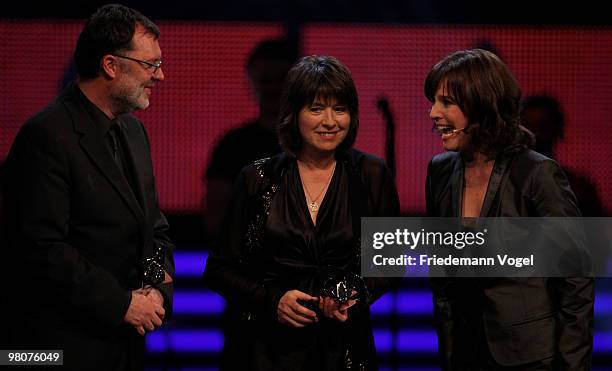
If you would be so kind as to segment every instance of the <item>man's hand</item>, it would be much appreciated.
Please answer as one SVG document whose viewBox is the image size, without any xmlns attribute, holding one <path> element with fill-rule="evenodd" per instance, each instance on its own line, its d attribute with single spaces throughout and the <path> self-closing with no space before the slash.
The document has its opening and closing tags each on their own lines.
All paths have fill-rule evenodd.
<svg viewBox="0 0 612 371">
<path fill-rule="evenodd" d="M 317 317 L 315 312 L 305 307 L 298 302 L 298 299 L 304 301 L 318 301 L 318 298 L 309 295 L 298 290 L 292 290 L 285 293 L 279 301 L 277 309 L 277 315 L 279 322 L 280 322 L 290 327 L 301 328 L 308 324 L 318 321 Z"/>
<path fill-rule="evenodd" d="M 128 309 L 124 317 L 124 320 L 135 328 L 139 334 L 144 335 L 145 333 L 145 328 L 148 331 L 153 331 L 156 327 L 160 327 L 165 314 L 163 307 L 163 298 L 162 296 L 160 305 L 159 300 L 155 298 L 162 295 L 157 291 L 157 295 L 151 292 L 158 290 L 152 289 L 141 289 L 132 291 L 132 298 Z M 146 290 L 150 290 L 148 294 Z"/>
<path fill-rule="evenodd" d="M 164 301 L 164 297 L 163 296 L 159 290 L 153 287 L 148 286 L 143 289 L 137 291 L 141 291 L 144 295 L 150 297 L 151 300 L 156 304 L 162 307 L 163 308 Z"/>
<path fill-rule="evenodd" d="M 157 304 L 163 308 L 164 302 L 164 298 L 160 290 L 147 284 L 143 289 L 136 290 L 146 296 L 148 296 Z M 165 278 L 162 284 L 168 283 L 172 283 L 173 281 L 171 277 L 168 273 L 164 271 Z"/>
<path fill-rule="evenodd" d="M 173 281 L 172 277 L 165 271 L 164 272 L 164 281 L 162 282 L 163 284 L 168 283 L 172 283 Z"/>
</svg>

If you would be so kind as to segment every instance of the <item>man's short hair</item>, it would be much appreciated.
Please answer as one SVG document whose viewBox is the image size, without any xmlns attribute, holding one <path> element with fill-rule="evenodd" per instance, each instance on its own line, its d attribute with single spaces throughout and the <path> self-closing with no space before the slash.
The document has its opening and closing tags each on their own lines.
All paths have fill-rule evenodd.
<svg viewBox="0 0 612 371">
<path fill-rule="evenodd" d="M 86 80 L 95 79 L 101 71 L 101 61 L 104 55 L 132 49 L 132 41 L 137 25 L 141 25 L 148 33 L 159 39 L 160 32 L 158 28 L 153 22 L 136 10 L 117 4 L 108 4 L 98 9 L 89 19 L 82 30 L 78 39 L 74 55 L 79 78 Z"/>
</svg>

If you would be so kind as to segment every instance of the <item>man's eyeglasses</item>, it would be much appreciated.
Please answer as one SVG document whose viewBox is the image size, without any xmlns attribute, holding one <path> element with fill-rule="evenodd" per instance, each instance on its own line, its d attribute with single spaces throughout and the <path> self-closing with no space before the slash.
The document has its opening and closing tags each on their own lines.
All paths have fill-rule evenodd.
<svg viewBox="0 0 612 371">
<path fill-rule="evenodd" d="M 139 63 L 145 67 L 145 69 L 152 71 L 152 74 L 155 74 L 160 67 L 161 69 L 162 62 L 161 60 L 155 63 L 152 63 L 138 59 L 126 56 L 115 54 L 110 54 L 116 57 L 129 60 L 134 61 Z"/>
<path fill-rule="evenodd" d="M 447 134 L 457 134 L 463 131 L 467 128 L 467 126 L 463 128 L 459 129 L 456 129 L 451 126 L 445 126 L 433 124 L 432 129 L 432 131 L 436 134 L 440 136 Z"/>
</svg>

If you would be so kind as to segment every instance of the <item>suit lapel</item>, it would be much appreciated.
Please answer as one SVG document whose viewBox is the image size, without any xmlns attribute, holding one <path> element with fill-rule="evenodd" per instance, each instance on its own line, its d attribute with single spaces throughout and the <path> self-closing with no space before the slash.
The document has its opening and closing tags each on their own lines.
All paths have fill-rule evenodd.
<svg viewBox="0 0 612 371">
<path fill-rule="evenodd" d="M 491 175 L 485 196 L 480 214 L 480 217 L 484 217 L 491 216 L 489 213 L 493 204 L 493 202 L 501 186 L 502 180 L 507 168 L 511 157 L 504 153 L 502 153 L 496 160 Z"/>
<path fill-rule="evenodd" d="M 141 148 L 141 138 L 137 137 L 133 132 L 134 129 L 119 117 L 118 122 L 121 127 L 120 134 L 123 147 L 125 150 L 125 160 L 130 171 L 134 178 L 134 192 L 145 216 L 147 212 L 146 207 L 146 203 L 144 199 L 144 190 L 143 179 L 145 179 L 144 174 L 141 173 L 141 170 L 146 168 L 143 163 L 147 160 L 138 155 L 146 152 L 145 148 Z"/>
<path fill-rule="evenodd" d="M 485 217 L 490 216 L 489 214 L 496 196 L 501 186 L 502 181 L 511 157 L 508 153 L 502 153 L 496 160 L 491 175 L 479 217 Z M 461 156 L 457 156 L 451 181 L 452 197 L 452 216 L 460 217 L 462 214 L 462 207 L 464 176 L 464 165 Z"/>
<path fill-rule="evenodd" d="M 453 169 L 453 173 L 451 179 L 451 190 L 452 216 L 460 217 L 462 212 L 461 208 L 462 208 L 463 189 L 464 177 L 464 167 L 462 157 L 458 155 Z"/>
<path fill-rule="evenodd" d="M 100 171 L 109 181 L 141 225 L 144 225 L 144 214 L 135 197 L 126 179 L 121 173 L 108 150 L 105 137 L 106 133 L 94 123 L 90 116 L 82 106 L 75 100 L 80 98 L 75 95 L 80 92 L 70 91 L 64 97 L 64 101 L 69 113 L 73 120 L 75 130 L 82 135 L 79 143 L 92 162 L 97 166 Z"/>
</svg>

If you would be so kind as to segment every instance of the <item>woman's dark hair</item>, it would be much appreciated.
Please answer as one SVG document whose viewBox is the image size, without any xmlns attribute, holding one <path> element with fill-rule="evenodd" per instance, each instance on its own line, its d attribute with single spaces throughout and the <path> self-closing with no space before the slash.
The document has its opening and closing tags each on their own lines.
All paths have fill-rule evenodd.
<svg viewBox="0 0 612 371">
<path fill-rule="evenodd" d="M 336 153 L 341 153 L 352 147 L 355 141 L 359 124 L 358 111 L 358 98 L 355 86 L 350 71 L 336 58 L 329 56 L 307 56 L 300 59 L 291 69 L 288 74 L 283 95 L 281 99 L 281 105 L 278 128 L 279 142 L 284 151 L 296 155 L 301 151 L 303 143 L 299 130 L 298 121 L 299 113 L 305 105 L 311 104 L 318 99 L 325 101 L 335 98 L 339 103 L 346 106 L 350 115 L 350 126 L 346 137 L 336 150 Z"/>
<path fill-rule="evenodd" d="M 472 143 L 476 149 L 489 157 L 493 157 L 511 145 L 519 144 L 521 140 L 519 125 L 520 121 L 520 106 L 521 92 L 517 81 L 506 65 L 493 53 L 480 49 L 471 49 L 454 52 L 433 66 L 425 81 L 425 95 L 429 101 L 434 102 L 436 92 L 439 87 L 445 87 L 446 92 L 456 103 L 468 119 L 468 127 L 472 133 Z"/>
<path fill-rule="evenodd" d="M 145 16 L 135 10 L 119 4 L 108 4 L 98 9 L 89 19 L 82 30 L 78 39 L 74 55 L 78 75 L 81 79 L 88 80 L 96 78 L 102 69 L 100 63 L 104 55 L 132 49 L 131 42 L 135 32 L 137 23 L 141 25 L 148 33 L 159 39 L 160 32 L 157 26 Z"/>
</svg>

